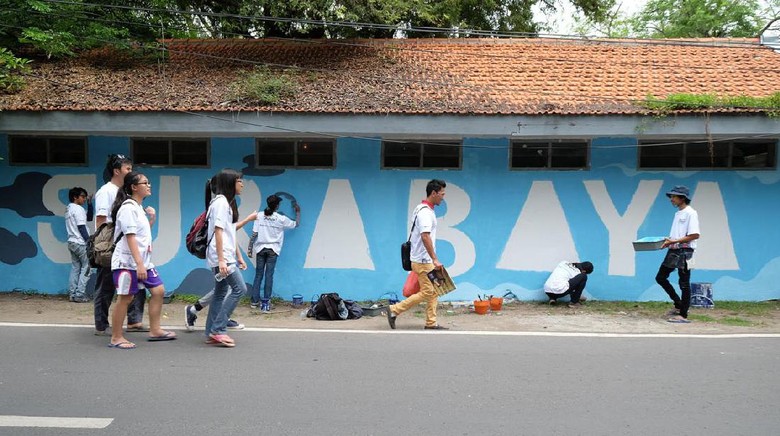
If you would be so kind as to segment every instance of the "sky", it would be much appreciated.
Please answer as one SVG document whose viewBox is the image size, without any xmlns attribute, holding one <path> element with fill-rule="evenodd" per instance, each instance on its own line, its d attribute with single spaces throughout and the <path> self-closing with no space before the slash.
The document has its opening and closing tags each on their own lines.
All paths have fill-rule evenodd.
<svg viewBox="0 0 780 436">
<path fill-rule="evenodd" d="M 552 27 L 551 33 L 558 34 L 574 34 L 573 28 L 575 24 L 574 17 L 577 11 L 570 2 L 564 0 L 555 3 L 562 6 L 558 8 L 557 13 L 548 18 L 537 9 L 535 11 L 535 17 L 540 21 L 544 21 L 548 20 Z M 625 14 L 633 14 L 639 11 L 648 0 L 622 0 L 620 10 Z"/>
</svg>

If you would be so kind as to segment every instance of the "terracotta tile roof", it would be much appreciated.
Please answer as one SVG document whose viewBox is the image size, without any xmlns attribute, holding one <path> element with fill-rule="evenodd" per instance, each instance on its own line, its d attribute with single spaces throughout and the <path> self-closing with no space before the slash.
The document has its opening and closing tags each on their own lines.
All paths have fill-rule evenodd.
<svg viewBox="0 0 780 436">
<path fill-rule="evenodd" d="M 147 111 L 257 111 L 335 113 L 476 114 L 632 114 L 645 112 L 637 103 L 651 94 L 662 98 L 673 93 L 767 96 L 780 90 L 780 54 L 751 39 L 727 40 L 598 41 L 537 39 L 311 40 L 166 40 L 168 62 L 123 65 L 107 51 L 96 51 L 71 60 L 36 63 L 26 89 L 16 95 L 0 95 L 0 110 Z M 241 70 L 252 68 L 256 64 L 287 66 L 297 85 L 295 93 L 273 106 L 229 99 L 229 87 Z"/>
</svg>

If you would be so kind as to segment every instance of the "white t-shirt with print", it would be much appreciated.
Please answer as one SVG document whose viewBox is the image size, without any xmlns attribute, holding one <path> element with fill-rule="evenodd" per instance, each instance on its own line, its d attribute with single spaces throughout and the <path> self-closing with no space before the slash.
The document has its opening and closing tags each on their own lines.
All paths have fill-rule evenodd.
<svg viewBox="0 0 780 436">
<path fill-rule="evenodd" d="M 281 214 L 274 212 L 269 216 L 265 216 L 264 211 L 259 211 L 253 226 L 253 233 L 257 233 L 257 238 L 253 246 L 253 251 L 255 254 L 265 248 L 271 248 L 278 256 L 281 252 L 284 238 L 284 230 L 297 227 L 297 222 Z"/>
<path fill-rule="evenodd" d="M 670 232 L 670 239 L 679 239 L 691 234 L 700 234 L 698 214 L 689 204 L 686 207 L 676 212 L 673 221 Z M 695 249 L 697 240 L 692 240 L 688 244 L 691 248 Z M 671 247 L 672 248 L 676 248 L 676 244 Z"/>
<path fill-rule="evenodd" d="M 212 268 L 219 266 L 218 256 L 216 250 L 216 239 L 214 236 L 216 227 L 223 229 L 222 236 L 223 255 L 224 259 L 227 264 L 236 263 L 236 226 L 233 222 L 233 216 L 232 209 L 224 195 L 217 195 L 212 201 L 209 207 L 207 215 L 208 221 L 208 238 L 210 241 L 207 249 L 206 258 L 208 267 Z"/>
<path fill-rule="evenodd" d="M 133 234 L 135 238 L 145 269 L 149 269 L 154 267 L 151 259 L 152 245 L 152 235 L 149 221 L 142 207 L 134 200 L 128 198 L 123 204 L 118 211 L 114 232 L 114 240 L 121 232 L 124 236 L 118 241 L 111 260 L 111 270 L 124 269 L 137 270 L 137 265 L 127 243 L 126 235 Z"/>
<path fill-rule="evenodd" d="M 79 224 L 86 226 L 87 219 L 86 212 L 82 206 L 74 203 L 69 203 L 66 210 L 65 219 L 66 228 L 68 236 L 68 242 L 73 242 L 82 245 L 86 245 L 86 242 L 78 229 Z"/>
<path fill-rule="evenodd" d="M 544 284 L 544 293 L 563 294 L 569 289 L 569 280 L 582 272 L 570 262 L 564 261 L 558 264 Z"/>
<path fill-rule="evenodd" d="M 95 193 L 94 198 L 95 217 L 103 216 L 106 217 L 106 222 L 112 222 L 111 215 L 112 208 L 119 188 L 111 182 L 105 184 Z M 95 221 L 95 229 L 97 229 L 97 218 Z"/>
<path fill-rule="evenodd" d="M 410 258 L 412 262 L 421 263 L 433 263 L 432 259 L 426 249 L 422 241 L 421 233 L 429 232 L 432 244 L 435 250 L 436 237 L 437 221 L 434 211 L 428 205 L 423 203 L 417 206 L 414 211 L 412 216 L 416 215 L 416 223 L 411 235 L 411 249 Z"/>
</svg>

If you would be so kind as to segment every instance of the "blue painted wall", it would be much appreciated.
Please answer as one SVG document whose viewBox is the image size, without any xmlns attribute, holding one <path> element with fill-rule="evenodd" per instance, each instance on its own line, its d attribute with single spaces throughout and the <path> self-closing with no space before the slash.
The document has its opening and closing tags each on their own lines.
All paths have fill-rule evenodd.
<svg viewBox="0 0 780 436">
<path fill-rule="evenodd" d="M 374 299 L 387 292 L 399 293 L 406 274 L 399 266 L 399 246 L 408 232 L 408 211 L 423 198 L 426 180 L 440 177 L 448 182 L 446 203 L 436 211 L 440 218 L 438 249 L 458 288 L 448 299 L 472 299 L 477 293 L 502 294 L 509 289 L 523 299 L 542 299 L 541 286 L 559 260 L 590 260 L 596 265 L 585 293 L 600 300 L 663 300 L 667 297 L 653 279 L 664 252 L 634 252 L 630 242 L 638 237 L 667 235 L 675 211 L 663 192 L 680 183 L 693 190 L 693 207 L 699 211 L 702 229 L 693 282 L 712 282 L 716 300 L 760 300 L 780 297 L 780 230 L 772 223 L 780 213 L 779 171 L 638 171 L 635 138 L 595 138 L 591 147 L 591 169 L 582 171 L 509 171 L 508 138 L 486 139 L 464 138 L 463 169 L 446 171 L 380 170 L 381 142 L 346 138 L 337 142 L 337 168 L 330 170 L 261 171 L 247 167 L 254 150 L 254 138 L 212 138 L 211 169 L 141 168 L 153 184 L 153 195 L 145 202 L 158 210 L 158 222 L 154 227 L 154 258 L 168 290 L 189 294 L 203 294 L 211 288 L 204 262 L 188 254 L 182 240 L 195 216 L 203 209 L 204 181 L 223 166 L 243 170 L 246 182 L 240 205 L 241 216 L 264 207 L 265 196 L 284 191 L 295 197 L 302 209 L 302 226 L 289 232 L 276 271 L 275 294 L 286 299 L 299 292 L 307 299 L 321 292 L 335 291 L 350 299 Z M 7 159 L 0 162 L 0 261 L 1 291 L 20 289 L 51 293 L 65 293 L 70 265 L 63 218 L 69 187 L 80 185 L 92 193 L 102 184 L 101 175 L 107 153 L 130 153 L 127 137 L 88 137 L 89 167 L 38 167 L 10 166 Z M 0 155 L 8 157 L 8 136 L 0 134 Z M 239 242 L 245 248 L 251 227 L 245 228 Z M 248 284 L 254 279 L 253 264 L 244 274 Z M 292 214 L 290 202 L 285 201 L 281 211 Z"/>
</svg>

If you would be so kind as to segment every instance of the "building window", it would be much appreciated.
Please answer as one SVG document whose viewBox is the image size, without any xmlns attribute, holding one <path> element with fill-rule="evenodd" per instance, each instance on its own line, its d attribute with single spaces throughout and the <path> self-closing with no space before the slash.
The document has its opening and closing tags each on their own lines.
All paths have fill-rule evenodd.
<svg viewBox="0 0 780 436">
<path fill-rule="evenodd" d="M 27 136 L 9 136 L 9 161 L 11 165 L 36 165 L 40 164 L 57 165 L 76 165 L 80 166 L 87 165 L 87 142 L 85 137 L 49 137 Z"/>
<path fill-rule="evenodd" d="M 686 142 L 677 142 L 673 140 L 661 141 L 643 141 L 639 143 L 639 168 L 646 169 L 774 169 L 776 165 L 776 158 L 777 138 L 766 140 L 751 140 L 717 141 L 712 142 L 701 140 Z"/>
<path fill-rule="evenodd" d="M 132 140 L 133 163 L 139 165 L 167 166 L 176 167 L 209 167 L 210 148 L 208 139 L 187 138 L 165 139 L 136 138 Z"/>
<path fill-rule="evenodd" d="M 382 144 L 382 168 L 407 168 L 416 169 L 423 168 L 438 169 L 460 169 L 462 158 L 462 145 L 460 141 L 443 141 L 433 140 L 424 142 L 384 140 Z"/>
<path fill-rule="evenodd" d="M 314 168 L 335 168 L 335 141 L 318 139 L 258 139 L 256 150 L 256 167 Z"/>
<path fill-rule="evenodd" d="M 589 142 L 581 140 L 556 140 L 554 141 L 512 141 L 510 153 L 510 169 L 588 169 L 588 162 Z"/>
</svg>

